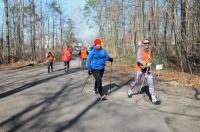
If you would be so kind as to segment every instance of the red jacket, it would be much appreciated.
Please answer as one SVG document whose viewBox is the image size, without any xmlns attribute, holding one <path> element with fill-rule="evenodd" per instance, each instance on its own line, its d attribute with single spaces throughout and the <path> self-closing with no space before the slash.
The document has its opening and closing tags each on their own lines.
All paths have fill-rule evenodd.
<svg viewBox="0 0 200 132">
<path fill-rule="evenodd" d="M 63 53 L 62 56 L 62 60 L 65 61 L 70 61 L 71 59 L 72 53 L 72 49 L 70 48 L 66 48 Z"/>
</svg>

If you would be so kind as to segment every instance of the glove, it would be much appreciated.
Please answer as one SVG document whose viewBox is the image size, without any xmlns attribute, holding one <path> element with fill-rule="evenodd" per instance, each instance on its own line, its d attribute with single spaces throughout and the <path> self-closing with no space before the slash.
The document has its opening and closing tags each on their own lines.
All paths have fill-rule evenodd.
<svg viewBox="0 0 200 132">
<path fill-rule="evenodd" d="M 151 66 L 151 63 L 146 63 L 142 65 L 142 69 L 146 68 Z"/>
<path fill-rule="evenodd" d="M 113 62 L 113 58 L 110 58 L 110 62 Z"/>
<path fill-rule="evenodd" d="M 92 73 L 92 71 L 88 70 L 88 75 L 90 76 Z"/>
<path fill-rule="evenodd" d="M 149 67 L 151 66 L 151 63 L 147 63 L 146 66 Z"/>
</svg>

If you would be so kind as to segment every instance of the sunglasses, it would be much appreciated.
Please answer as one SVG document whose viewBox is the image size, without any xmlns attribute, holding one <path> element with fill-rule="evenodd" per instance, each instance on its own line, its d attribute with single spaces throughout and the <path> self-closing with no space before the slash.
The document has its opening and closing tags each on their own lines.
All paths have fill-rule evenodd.
<svg viewBox="0 0 200 132">
<path fill-rule="evenodd" d="M 142 43 L 145 44 L 150 44 L 148 43 Z"/>
</svg>

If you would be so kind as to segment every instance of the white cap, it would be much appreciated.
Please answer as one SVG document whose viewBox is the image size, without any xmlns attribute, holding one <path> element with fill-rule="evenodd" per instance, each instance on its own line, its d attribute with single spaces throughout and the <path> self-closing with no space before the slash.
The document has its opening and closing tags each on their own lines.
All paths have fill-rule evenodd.
<svg viewBox="0 0 200 132">
<path fill-rule="evenodd" d="M 144 43 L 149 43 L 149 39 L 148 41 L 147 39 L 142 42 Z"/>
</svg>

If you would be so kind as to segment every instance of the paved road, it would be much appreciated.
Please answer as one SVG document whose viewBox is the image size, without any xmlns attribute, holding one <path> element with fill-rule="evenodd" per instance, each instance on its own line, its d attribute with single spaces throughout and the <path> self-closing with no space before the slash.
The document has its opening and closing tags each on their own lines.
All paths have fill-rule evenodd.
<svg viewBox="0 0 200 132">
<path fill-rule="evenodd" d="M 199 132 L 200 128 L 200 101 L 199 97 L 200 91 L 191 88 L 181 87 L 175 88 L 173 83 L 159 81 L 155 81 L 156 92 L 158 96 L 162 101 L 162 105 L 158 106 L 155 106 L 151 104 L 147 95 L 145 94 L 137 95 L 132 98 L 127 98 L 126 92 L 129 86 L 128 77 L 124 72 L 113 71 L 113 76 L 111 85 L 109 82 L 109 73 L 107 70 L 104 76 L 103 83 L 105 92 L 109 90 L 111 86 L 112 91 L 112 93 L 108 95 L 108 100 L 102 102 L 98 101 L 92 91 L 94 78 L 90 77 L 86 86 L 82 93 L 81 91 L 87 76 L 87 71 L 82 70 L 80 69 L 78 60 L 73 60 L 71 64 L 72 70 L 68 73 L 64 73 L 62 63 L 57 63 L 54 67 L 54 73 L 48 74 L 45 66 L 35 67 L 27 67 L 20 69 L 14 70 L 0 71 L 0 131 L 13 131 L 26 132 L 31 131 L 40 132 L 38 131 L 47 132 L 61 131 L 84 132 L 166 132 Z"/>
</svg>

